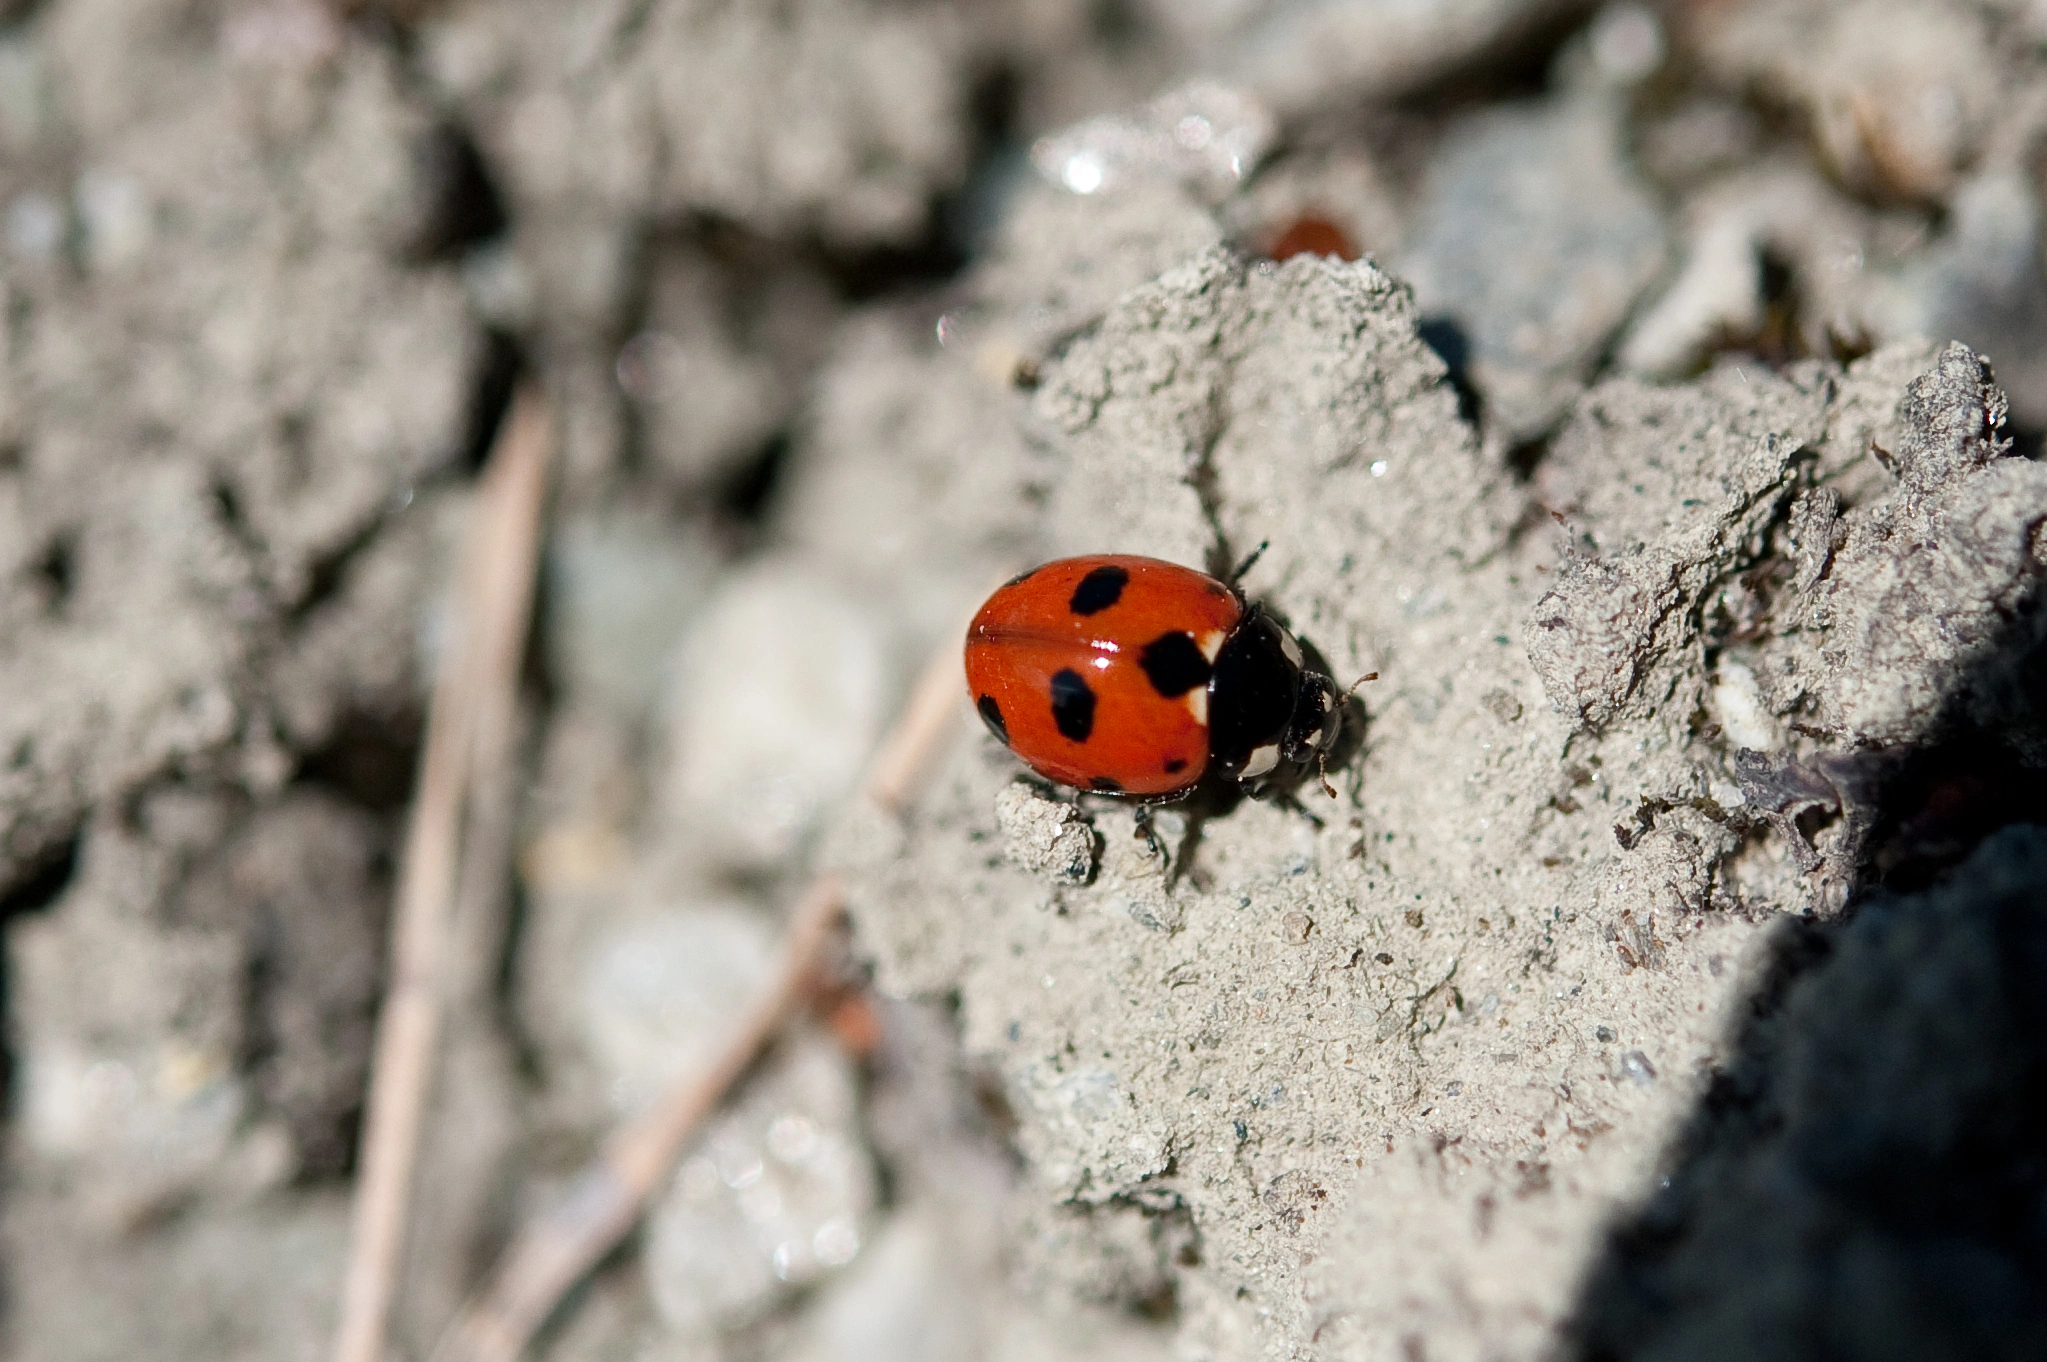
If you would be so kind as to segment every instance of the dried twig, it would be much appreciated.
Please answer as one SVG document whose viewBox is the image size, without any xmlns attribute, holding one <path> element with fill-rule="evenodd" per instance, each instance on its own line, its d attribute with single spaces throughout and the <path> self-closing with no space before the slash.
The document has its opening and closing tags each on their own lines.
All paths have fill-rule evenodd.
<svg viewBox="0 0 2047 1362">
<path fill-rule="evenodd" d="M 756 999 L 718 1060 L 706 1071 L 675 1085 L 654 1108 L 614 1134 L 572 1185 L 561 1204 L 523 1230 L 507 1250 L 485 1292 L 468 1309 L 436 1353 L 437 1362 L 513 1362 L 564 1295 L 632 1230 L 648 1201 L 666 1179 L 690 1137 L 806 996 L 816 963 L 844 904 L 839 878 L 827 872 L 812 883 L 794 911 L 779 970 L 771 985 Z M 901 715 L 873 762 L 867 786 L 868 796 L 885 811 L 899 813 L 958 715 L 962 691 L 958 650 L 948 643 L 920 676 Z"/>
<path fill-rule="evenodd" d="M 947 640 L 920 674 L 895 724 L 879 748 L 869 770 L 865 789 L 870 800 L 886 813 L 899 814 L 904 809 L 959 714 L 965 690 L 958 642 Z"/>
<path fill-rule="evenodd" d="M 334 1355 L 337 1362 L 382 1362 L 406 1225 L 411 1183 L 431 1077 L 445 988 L 450 907 L 457 883 L 466 792 L 473 770 L 501 766 L 501 753 L 479 751 L 481 741 L 503 743 L 512 726 L 499 718 L 511 711 L 532 603 L 546 476 L 552 445 L 551 419 L 540 397 L 527 391 L 510 410 L 485 472 L 466 543 L 442 661 L 429 706 L 421 769 L 407 833 L 393 915 L 388 986 L 379 1020 L 356 1192 L 353 1232 Z"/>
</svg>

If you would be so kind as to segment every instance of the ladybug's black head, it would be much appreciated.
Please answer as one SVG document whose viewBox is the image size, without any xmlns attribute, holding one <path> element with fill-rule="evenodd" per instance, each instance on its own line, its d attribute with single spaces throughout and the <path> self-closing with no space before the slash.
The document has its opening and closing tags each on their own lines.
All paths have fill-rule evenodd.
<svg viewBox="0 0 2047 1362">
<path fill-rule="evenodd" d="M 1283 626 L 1254 604 L 1219 653 L 1209 685 L 1211 772 L 1225 779 L 1282 787 L 1323 766 L 1341 728 L 1341 696 L 1328 676 L 1305 664 L 1300 645 Z"/>
<path fill-rule="evenodd" d="M 1283 754 L 1289 762 L 1325 764 L 1334 748 L 1342 727 L 1344 697 L 1330 677 L 1310 668 L 1304 668 L 1294 713 L 1283 746 Z"/>
</svg>

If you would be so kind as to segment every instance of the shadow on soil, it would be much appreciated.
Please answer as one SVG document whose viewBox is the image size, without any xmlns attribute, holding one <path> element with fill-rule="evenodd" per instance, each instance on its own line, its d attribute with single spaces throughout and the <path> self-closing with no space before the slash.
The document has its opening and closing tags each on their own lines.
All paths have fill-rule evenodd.
<svg viewBox="0 0 2047 1362">
<path fill-rule="evenodd" d="M 2047 601 L 2037 597 L 2008 624 L 2004 645 L 1961 680 L 1949 709 L 1959 715 L 1969 694 L 2001 696 L 2008 721 L 1993 729 L 1953 727 L 1939 743 L 1908 753 L 1843 755 L 1839 817 L 1861 825 L 1855 887 L 1838 922 L 1782 922 L 1770 965 L 1738 1028 L 1730 1064 L 1716 1077 L 1666 1159 L 1660 1187 L 1615 1228 L 1586 1282 L 1559 1355 L 1589 1362 L 1625 1360 L 2047 1358 L 2047 770 L 2027 764 L 2047 730 Z"/>
</svg>

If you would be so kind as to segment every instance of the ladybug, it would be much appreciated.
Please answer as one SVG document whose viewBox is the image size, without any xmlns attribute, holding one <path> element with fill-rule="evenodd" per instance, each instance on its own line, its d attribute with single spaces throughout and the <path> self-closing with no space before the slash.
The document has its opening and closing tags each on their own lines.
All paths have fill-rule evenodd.
<svg viewBox="0 0 2047 1362">
<path fill-rule="evenodd" d="M 969 626 L 965 649 L 965 676 L 975 707 L 993 735 L 1042 776 L 1069 786 L 1153 803 L 1184 797 L 1205 781 L 1242 784 L 1255 794 L 1323 768 L 1341 727 L 1342 694 L 1327 675 L 1305 663 L 1299 643 L 1280 623 L 1225 582 L 1174 563 L 1133 555 L 1091 555 L 1052 561 L 1010 580 L 987 600 Z"/>
<path fill-rule="evenodd" d="M 1273 261 L 1284 261 L 1296 255 L 1308 254 L 1332 257 L 1348 262 L 1356 261 L 1361 254 L 1343 229 L 1329 219 L 1316 214 L 1307 214 L 1296 219 L 1275 237 L 1266 254 Z"/>
</svg>

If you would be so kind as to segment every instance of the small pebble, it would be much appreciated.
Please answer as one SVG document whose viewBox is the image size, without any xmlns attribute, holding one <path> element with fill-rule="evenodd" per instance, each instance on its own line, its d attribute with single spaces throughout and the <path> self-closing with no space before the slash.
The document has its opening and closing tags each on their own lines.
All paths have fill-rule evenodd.
<svg viewBox="0 0 2047 1362">
<path fill-rule="evenodd" d="M 684 1075 L 706 1069 L 729 1040 L 733 1020 L 768 979 L 774 959 L 775 935 L 764 916 L 736 902 L 716 902 L 642 915 L 610 925 L 592 942 L 582 974 L 582 1040 L 604 1075 L 614 1109 L 623 1115 L 638 1112 Z"/>
<path fill-rule="evenodd" d="M 1638 1086 L 1646 1087 L 1653 1083 L 1657 1076 L 1657 1071 L 1641 1050 L 1630 1050 L 1621 1057 L 1620 1066 L 1620 1077 Z"/>
<path fill-rule="evenodd" d="M 668 661 L 684 628 L 709 591 L 716 564 L 708 544 L 651 518 L 612 515 L 571 519 L 549 537 L 544 638 L 550 670 L 574 698 L 598 704 L 617 717 L 636 722 L 650 710 L 661 692 Z"/>
<path fill-rule="evenodd" d="M 912 1212 L 894 1217 L 882 1228 L 861 1263 L 828 1287 L 803 1322 L 803 1338 L 789 1362 L 948 1362 L 980 1353 L 981 1311 L 991 1303 L 980 1299 L 978 1279 L 942 1221 L 928 1212 Z"/>
<path fill-rule="evenodd" d="M 995 801 L 998 821 L 1004 840 L 1004 858 L 1025 870 L 1060 884 L 1084 884 L 1093 877 L 1099 842 L 1098 835 L 1072 804 L 1046 796 L 1024 782 L 1015 782 L 1004 788 Z"/>
<path fill-rule="evenodd" d="M 821 1036 L 810 1036 L 783 1051 L 743 1089 L 737 1105 L 712 1123 L 650 1213 L 643 1266 L 658 1312 L 678 1333 L 698 1337 L 758 1319 L 791 1292 L 853 1261 L 862 1250 L 878 1195 L 874 1171 L 858 1128 L 858 1100 L 851 1068 L 836 1046 Z"/>
<path fill-rule="evenodd" d="M 681 646 L 669 695 L 668 770 L 663 786 L 666 821 L 716 860 L 733 869 L 761 872 L 782 868 L 829 810 L 851 792 L 894 700 L 895 679 L 884 627 L 860 604 L 814 571 L 771 559 L 742 570 L 723 584 Z"/>
</svg>

